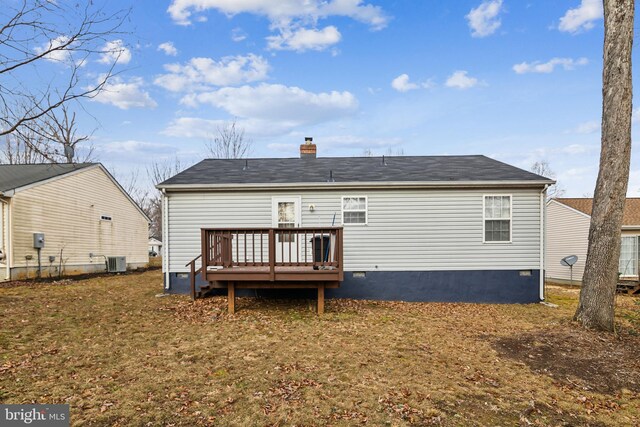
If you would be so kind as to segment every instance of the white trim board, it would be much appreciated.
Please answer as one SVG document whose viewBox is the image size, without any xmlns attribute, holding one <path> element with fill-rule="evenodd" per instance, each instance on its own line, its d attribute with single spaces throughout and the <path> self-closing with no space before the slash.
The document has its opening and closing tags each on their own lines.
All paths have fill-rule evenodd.
<svg viewBox="0 0 640 427">
<path fill-rule="evenodd" d="M 387 189 L 418 188 L 498 188 L 543 188 L 550 181 L 425 181 L 415 182 L 381 181 L 379 182 L 329 182 L 285 183 L 264 183 L 242 184 L 177 184 L 157 185 L 156 188 L 171 191 L 201 191 L 205 190 L 216 191 L 245 191 L 265 189 L 319 189 L 326 190 L 331 189 L 335 190 L 350 189 L 383 188 Z"/>
</svg>

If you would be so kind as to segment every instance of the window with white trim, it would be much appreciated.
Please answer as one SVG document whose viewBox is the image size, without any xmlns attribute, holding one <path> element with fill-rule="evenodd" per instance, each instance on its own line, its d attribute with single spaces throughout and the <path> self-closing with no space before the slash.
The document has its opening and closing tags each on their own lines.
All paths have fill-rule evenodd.
<svg viewBox="0 0 640 427">
<path fill-rule="evenodd" d="M 619 272 L 621 276 L 628 277 L 633 277 L 638 276 L 638 264 L 639 260 L 638 247 L 639 236 L 621 236 L 621 252 L 619 262 Z"/>
<path fill-rule="evenodd" d="M 484 195 L 484 242 L 488 243 L 495 242 L 499 242 L 506 243 L 511 242 L 512 214 L 511 195 Z"/>
<path fill-rule="evenodd" d="M 367 196 L 342 196 L 342 220 L 343 224 L 359 224 L 363 225 L 367 224 Z"/>
</svg>

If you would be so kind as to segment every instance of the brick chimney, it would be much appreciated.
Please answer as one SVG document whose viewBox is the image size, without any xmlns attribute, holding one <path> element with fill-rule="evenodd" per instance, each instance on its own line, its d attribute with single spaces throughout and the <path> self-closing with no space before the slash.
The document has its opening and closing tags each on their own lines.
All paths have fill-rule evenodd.
<svg viewBox="0 0 640 427">
<path fill-rule="evenodd" d="M 316 158 L 317 148 L 316 149 L 316 144 L 313 143 L 313 138 L 311 137 L 305 137 L 305 143 L 301 145 L 300 146 L 300 157 L 303 158 Z"/>
</svg>

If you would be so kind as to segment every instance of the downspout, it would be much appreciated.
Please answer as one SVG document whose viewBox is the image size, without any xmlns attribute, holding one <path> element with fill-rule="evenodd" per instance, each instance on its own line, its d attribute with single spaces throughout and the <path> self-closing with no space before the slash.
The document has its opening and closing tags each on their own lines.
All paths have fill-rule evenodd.
<svg viewBox="0 0 640 427">
<path fill-rule="evenodd" d="M 162 239 L 163 243 L 162 250 L 162 265 L 163 271 L 165 275 L 165 280 L 164 287 L 167 291 L 170 287 L 169 260 L 169 248 L 168 205 L 168 196 L 166 192 L 166 189 L 162 189 Z"/>
<path fill-rule="evenodd" d="M 6 215 L 7 231 L 6 235 L 4 239 L 6 241 L 5 245 L 7 252 L 5 255 L 5 266 L 6 270 L 5 275 L 5 280 L 11 280 L 11 260 L 12 256 L 11 233 L 11 216 L 10 203 L 6 200 L 0 199 L 0 202 L 7 207 Z M 4 224 L 0 224 L 0 227 L 4 226 Z"/>
<path fill-rule="evenodd" d="M 545 202 L 546 196 L 546 192 L 549 185 L 546 184 L 540 194 L 540 270 L 539 274 L 540 278 L 540 290 L 539 288 L 540 296 L 540 300 L 543 301 L 545 300 L 545 268 L 544 264 L 545 252 L 545 228 L 544 224 L 545 220 L 546 203 Z"/>
</svg>

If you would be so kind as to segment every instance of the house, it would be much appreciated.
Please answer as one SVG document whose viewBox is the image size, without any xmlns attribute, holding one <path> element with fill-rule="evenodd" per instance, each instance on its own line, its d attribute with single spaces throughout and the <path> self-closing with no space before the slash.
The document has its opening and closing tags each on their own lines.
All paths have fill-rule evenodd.
<svg viewBox="0 0 640 427">
<path fill-rule="evenodd" d="M 0 258 L 0 280 L 40 277 L 48 277 L 104 271 L 110 259 L 112 269 L 134 268 L 143 267 L 149 262 L 147 248 L 149 219 L 111 175 L 100 163 L 71 164 L 0 165 Z M 126 257 L 115 259 L 109 257 Z"/>
<path fill-rule="evenodd" d="M 156 256 L 161 254 L 162 250 L 162 242 L 159 240 L 153 237 L 152 236 L 149 240 L 148 245 L 148 249 L 149 253 L 153 253 L 157 254 Z"/>
<path fill-rule="evenodd" d="M 559 283 L 570 283 L 572 278 L 575 284 L 580 284 L 583 276 L 588 246 L 588 240 L 593 198 L 554 198 L 547 203 L 547 239 L 546 270 L 547 280 Z M 638 280 L 638 263 L 639 255 L 638 250 L 640 235 L 640 198 L 627 198 L 624 210 L 622 230 L 622 245 L 619 266 L 620 277 L 624 280 Z M 572 268 L 561 264 L 561 259 L 571 255 L 575 255 L 579 258 Z"/>
<path fill-rule="evenodd" d="M 163 259 L 164 283 L 167 292 L 188 293 L 194 277 L 192 296 L 210 288 L 226 288 L 235 296 L 235 288 L 298 286 L 318 287 L 319 294 L 337 297 L 416 301 L 447 301 L 529 303 L 543 299 L 543 227 L 545 190 L 554 181 L 483 156 L 316 157 L 316 145 L 309 140 L 301 146 L 300 158 L 204 160 L 158 185 L 164 197 Z"/>
</svg>

